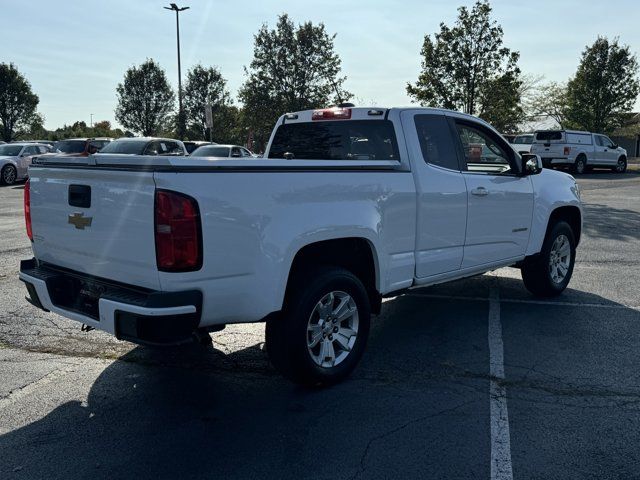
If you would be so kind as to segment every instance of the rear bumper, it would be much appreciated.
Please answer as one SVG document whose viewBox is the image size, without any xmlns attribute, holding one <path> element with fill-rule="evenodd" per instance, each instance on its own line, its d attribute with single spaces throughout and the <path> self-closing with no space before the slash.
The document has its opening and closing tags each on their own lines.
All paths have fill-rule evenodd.
<svg viewBox="0 0 640 480">
<path fill-rule="evenodd" d="M 192 334 L 199 326 L 202 308 L 202 292 L 194 290 L 178 292 L 160 292 L 122 284 L 49 265 L 40 264 L 34 259 L 21 261 L 19 278 L 26 284 L 29 295 L 28 299 L 33 305 L 114 335 L 118 338 L 140 344 L 161 345 L 175 345 L 189 341 Z"/>
<path fill-rule="evenodd" d="M 571 159 L 564 157 L 559 158 L 557 157 L 541 157 L 542 162 L 544 167 L 550 167 L 556 165 L 573 165 L 574 161 Z"/>
</svg>

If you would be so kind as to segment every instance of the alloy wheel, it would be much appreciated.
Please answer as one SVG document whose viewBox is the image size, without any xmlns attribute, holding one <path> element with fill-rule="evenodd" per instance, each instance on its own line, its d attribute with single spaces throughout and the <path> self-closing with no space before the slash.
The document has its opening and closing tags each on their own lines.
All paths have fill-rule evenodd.
<svg viewBox="0 0 640 480">
<path fill-rule="evenodd" d="M 557 284 L 561 284 L 567 276 L 569 270 L 571 259 L 571 247 L 568 239 L 566 235 L 559 235 L 554 242 L 550 252 L 549 263 L 549 271 L 552 281 Z"/>
<path fill-rule="evenodd" d="M 2 172 L 2 177 L 5 184 L 10 185 L 14 183 L 16 179 L 17 174 L 16 170 L 13 166 L 9 165 L 9 166 L 5 167 Z"/>
<path fill-rule="evenodd" d="M 315 306 L 309 318 L 307 328 L 307 345 L 309 354 L 316 365 L 325 368 L 330 368 L 340 364 L 348 357 L 357 339 L 359 322 L 357 305 L 354 299 L 348 294 L 342 291 L 332 291 L 324 296 Z"/>
</svg>

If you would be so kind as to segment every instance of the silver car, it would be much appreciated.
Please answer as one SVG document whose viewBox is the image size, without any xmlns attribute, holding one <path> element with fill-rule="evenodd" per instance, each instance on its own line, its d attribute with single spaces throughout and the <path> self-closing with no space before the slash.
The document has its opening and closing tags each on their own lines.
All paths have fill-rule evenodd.
<svg viewBox="0 0 640 480">
<path fill-rule="evenodd" d="M 26 179 L 28 175 L 28 168 L 32 161 L 33 157 L 49 152 L 49 148 L 45 145 L 34 143 L 12 143 L 0 145 L 0 183 L 8 185 L 14 184 L 17 181 Z"/>
</svg>

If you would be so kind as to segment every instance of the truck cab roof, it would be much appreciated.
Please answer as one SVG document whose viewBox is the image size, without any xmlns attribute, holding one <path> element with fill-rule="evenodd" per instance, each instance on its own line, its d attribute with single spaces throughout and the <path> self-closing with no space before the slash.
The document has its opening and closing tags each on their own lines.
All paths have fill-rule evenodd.
<svg viewBox="0 0 640 480">
<path fill-rule="evenodd" d="M 392 112 L 397 112 L 423 110 L 427 113 L 451 113 L 461 117 L 466 117 L 478 121 L 477 117 L 456 111 L 438 108 L 430 107 L 411 106 L 405 107 L 343 107 L 335 106 L 333 107 L 319 108 L 287 113 L 279 117 L 277 124 L 290 123 L 299 123 L 315 121 L 332 120 L 386 120 Z"/>
</svg>

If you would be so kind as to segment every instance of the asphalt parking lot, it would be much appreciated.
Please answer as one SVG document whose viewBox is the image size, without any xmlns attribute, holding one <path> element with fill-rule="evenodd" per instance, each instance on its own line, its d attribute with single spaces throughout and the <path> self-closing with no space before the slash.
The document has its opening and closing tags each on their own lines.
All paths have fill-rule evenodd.
<svg viewBox="0 0 640 480">
<path fill-rule="evenodd" d="M 231 326 L 214 336 L 213 347 L 194 346 L 160 351 L 120 342 L 100 332 L 82 333 L 77 323 L 35 309 L 24 301 L 25 287 L 17 280 L 18 260 L 31 257 L 22 219 L 22 186 L 0 187 L 0 478 L 299 478 L 330 479 L 408 478 L 627 479 L 640 476 L 640 174 L 592 173 L 579 178 L 586 210 L 584 232 L 571 285 L 561 297 L 548 301 L 535 300 L 523 287 L 518 270 L 508 269 L 446 285 L 421 289 L 385 302 L 382 314 L 374 320 L 369 344 L 361 365 L 347 382 L 326 390 L 305 390 L 286 382 L 271 368 L 263 351 L 263 325 Z"/>
</svg>

